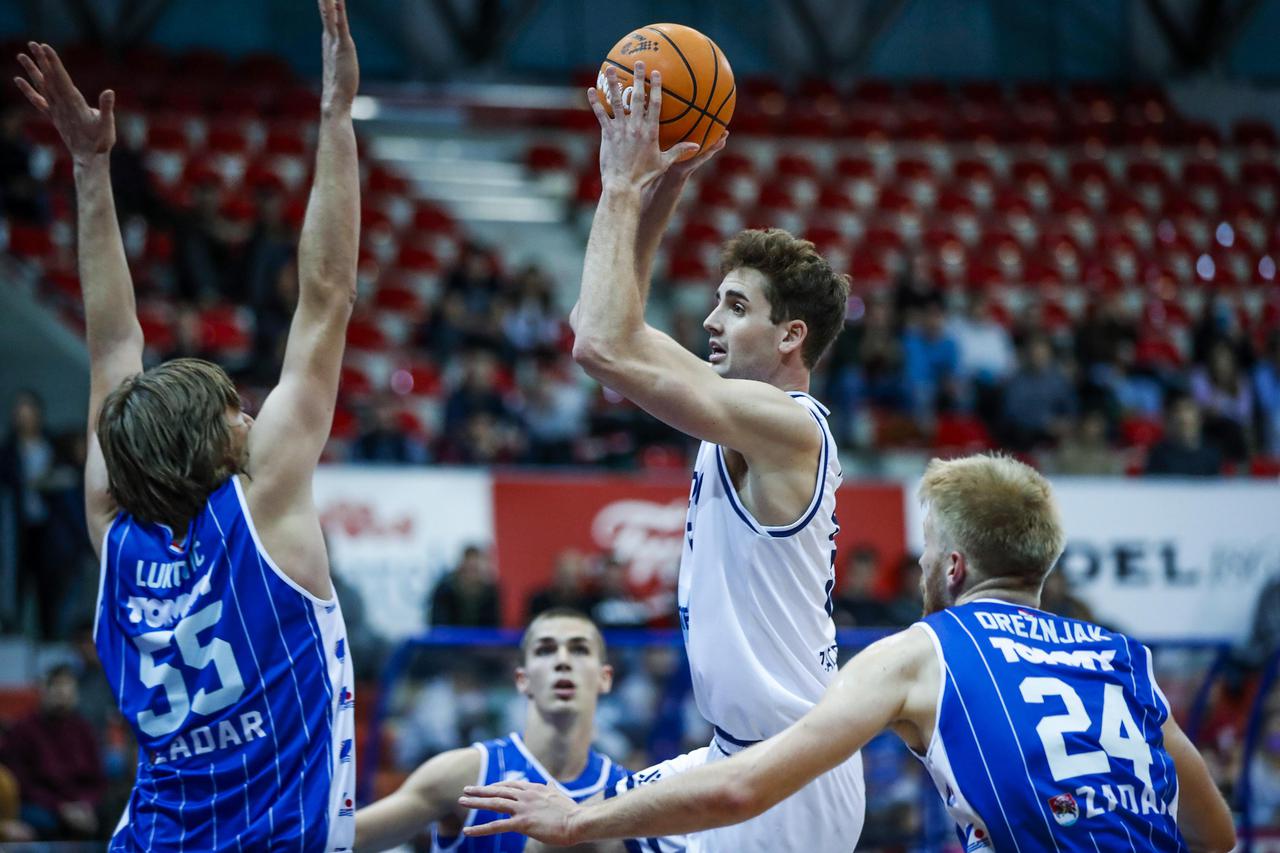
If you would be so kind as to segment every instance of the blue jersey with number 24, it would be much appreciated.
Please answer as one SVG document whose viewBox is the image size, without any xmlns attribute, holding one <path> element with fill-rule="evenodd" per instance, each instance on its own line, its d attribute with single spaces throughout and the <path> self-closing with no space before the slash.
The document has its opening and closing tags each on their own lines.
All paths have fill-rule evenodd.
<svg viewBox="0 0 1280 853">
<path fill-rule="evenodd" d="M 1163 747 L 1162 726 L 1169 716 L 1169 705 L 1154 680 L 1150 650 L 1130 638 L 1084 622 L 1061 618 L 1036 609 L 995 600 L 979 600 L 931 614 L 920 624 L 931 634 L 942 668 L 942 692 L 934 735 L 922 759 L 942 796 L 966 851 L 1178 851 L 1187 849 L 1176 826 L 1178 788 L 1173 761 Z"/>
</svg>

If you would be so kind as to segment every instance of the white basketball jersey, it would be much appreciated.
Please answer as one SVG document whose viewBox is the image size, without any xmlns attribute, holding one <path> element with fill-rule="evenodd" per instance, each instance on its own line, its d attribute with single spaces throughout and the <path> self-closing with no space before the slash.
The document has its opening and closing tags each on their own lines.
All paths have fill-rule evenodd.
<svg viewBox="0 0 1280 853">
<path fill-rule="evenodd" d="M 836 673 L 836 651 L 830 599 L 834 583 L 836 493 L 842 479 L 835 442 L 826 423 L 827 409 L 807 394 L 792 391 L 791 396 L 809 411 L 823 438 L 811 502 L 791 525 L 771 527 L 760 524 L 743 506 L 732 483 L 721 446 L 703 442 L 695 464 L 678 585 L 678 602 L 698 709 L 723 738 L 743 742 L 767 739 L 794 722 L 815 705 Z"/>
</svg>

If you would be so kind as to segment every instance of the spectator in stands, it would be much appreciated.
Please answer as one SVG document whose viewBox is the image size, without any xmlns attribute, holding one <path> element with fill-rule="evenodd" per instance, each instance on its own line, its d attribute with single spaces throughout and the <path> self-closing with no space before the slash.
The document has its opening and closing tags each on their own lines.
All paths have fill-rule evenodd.
<svg viewBox="0 0 1280 853">
<path fill-rule="evenodd" d="M 1203 412 L 1205 433 L 1208 439 L 1222 449 L 1227 459 L 1237 462 L 1247 458 L 1250 444 L 1249 436 L 1253 423 L 1253 395 L 1251 386 L 1238 367 L 1235 353 L 1227 342 L 1220 340 L 1211 345 L 1207 357 L 1207 364 L 1193 369 L 1190 380 L 1191 394 Z"/>
<path fill-rule="evenodd" d="M 175 307 L 173 322 L 173 344 L 161 357 L 161 362 L 177 358 L 190 357 L 217 362 L 216 355 L 204 347 L 203 326 L 200 309 L 195 305 L 188 303 L 181 303 Z"/>
<path fill-rule="evenodd" d="M 1214 477 L 1221 472 L 1223 460 L 1220 450 L 1205 439 L 1202 429 L 1201 412 L 1195 401 L 1186 395 L 1175 395 L 1167 406 L 1165 437 L 1150 450 L 1146 467 L 1147 475 L 1168 475 Z"/>
<path fill-rule="evenodd" d="M 529 598 L 526 622 L 531 622 L 535 616 L 546 610 L 559 607 L 566 607 L 587 612 L 592 604 L 585 593 L 584 585 L 587 566 L 585 556 L 577 549 L 567 549 L 556 555 L 551 584 L 533 593 Z"/>
<path fill-rule="evenodd" d="M 523 403 L 521 414 L 528 437 L 527 463 L 541 465 L 564 465 L 574 462 L 574 443 L 584 434 L 589 397 L 585 389 L 568 370 L 567 357 L 546 351 L 528 362 L 531 373 L 523 384 Z"/>
<path fill-rule="evenodd" d="M 16 532 L 16 601 L 18 612 L 11 617 L 20 622 L 28 598 L 34 598 L 38 633 L 43 639 L 55 639 L 57 628 L 61 572 L 52 561 L 50 528 L 51 524 L 51 503 L 57 459 L 54 445 L 45 429 L 43 419 L 43 401 L 35 391 L 22 390 L 15 397 L 10 415 L 10 430 L 0 449 L 0 489 L 6 494 L 13 513 L 13 527 Z"/>
<path fill-rule="evenodd" d="M 501 287 L 501 282 L 496 270 L 495 260 L 491 252 L 474 242 L 467 242 L 462 246 L 456 263 L 445 276 L 444 287 L 445 294 L 457 294 L 462 297 L 467 311 L 474 315 L 482 315 L 488 312 Z"/>
<path fill-rule="evenodd" d="M 493 580 L 492 564 L 487 550 L 475 545 L 465 547 L 461 560 L 455 570 L 445 575 L 437 585 L 431 596 L 429 625 L 495 627 L 500 623 L 499 600 L 496 585 Z"/>
<path fill-rule="evenodd" d="M 912 411 L 919 420 L 928 420 L 936 409 L 939 394 L 955 377 L 959 362 L 959 348 L 948 327 L 942 295 L 935 293 L 918 306 L 918 322 L 907 324 L 902 337 L 903 359 L 903 373 L 911 399 Z"/>
<path fill-rule="evenodd" d="M 444 293 L 437 304 L 429 305 L 415 333 L 415 344 L 429 352 L 438 363 L 445 364 L 462 352 L 469 322 L 465 299 L 462 293 Z"/>
<path fill-rule="evenodd" d="M 990 299 L 979 292 L 970 299 L 965 313 L 954 318 L 949 324 L 949 337 L 956 342 L 958 349 L 957 373 L 961 379 L 983 385 L 997 384 L 1009 376 L 1016 367 L 1016 356 L 1009 331 L 991 315 Z"/>
<path fill-rule="evenodd" d="M 502 319 L 504 333 L 508 343 L 519 354 L 554 348 L 558 343 L 561 335 L 561 319 L 554 306 L 552 283 L 544 270 L 536 265 L 530 264 L 522 269 L 513 282 L 510 304 Z"/>
<path fill-rule="evenodd" d="M 252 305 L 254 313 L 254 363 L 252 367 L 255 379 L 268 384 L 276 382 L 281 371 L 287 334 L 298 301 L 299 283 L 296 259 L 291 260 L 279 268 L 268 292 L 260 294 L 261 299 Z"/>
<path fill-rule="evenodd" d="M 1075 336 L 1075 354 L 1078 361 L 1087 372 L 1094 365 L 1111 364 L 1115 362 L 1122 346 L 1127 344 L 1131 348 L 1137 344 L 1139 326 L 1126 304 L 1123 293 L 1117 292 L 1102 296 L 1086 312 L 1085 318 L 1077 330 Z"/>
<path fill-rule="evenodd" d="M 881 557 L 878 548 L 868 543 L 861 543 L 854 546 L 845 563 L 843 582 L 839 594 L 833 601 L 833 619 L 837 627 L 887 627 L 897 623 L 896 615 L 876 589 L 880 579 Z"/>
<path fill-rule="evenodd" d="M 896 316 L 904 329 L 919 324 L 925 312 L 933 305 L 939 301 L 941 296 L 935 284 L 928 257 L 923 254 L 917 254 L 912 257 L 899 276 L 894 291 L 894 301 L 893 305 Z"/>
<path fill-rule="evenodd" d="M 244 286 L 248 301 L 255 309 L 272 305 L 280 296 L 280 276 L 294 263 L 298 235 L 285 214 L 285 197 L 281 188 L 265 183 L 256 189 L 254 196 L 256 215 L 252 230 L 244 249 Z"/>
<path fill-rule="evenodd" d="M 1077 404 L 1075 390 L 1062 369 L 1055 363 L 1052 347 L 1048 339 L 1040 335 L 1033 335 L 1025 342 L 1022 367 L 1008 380 L 1003 390 L 1003 428 L 1007 445 L 1014 450 L 1025 451 L 1043 444 L 1056 442 L 1065 434 Z"/>
<path fill-rule="evenodd" d="M 1120 339 L 1113 350 L 1111 361 L 1093 363 L 1086 371 L 1084 393 L 1091 404 L 1117 410 L 1125 415 L 1146 418 L 1158 418 L 1163 411 L 1164 385 L 1160 377 L 1149 368 L 1136 364 L 1136 344 L 1128 339 Z"/>
<path fill-rule="evenodd" d="M 1113 476 L 1123 474 L 1125 469 L 1124 458 L 1111 444 L 1108 437 L 1108 423 L 1105 413 L 1097 409 L 1088 410 L 1076 421 L 1055 452 L 1047 461 L 1053 473 L 1072 475 Z"/>
<path fill-rule="evenodd" d="M 43 838 L 65 838 L 90 839 L 98 836 L 100 823 L 97 811 L 106 786 L 97 740 L 90 723 L 76 711 L 78 701 L 76 676 L 70 666 L 60 665 L 51 669 L 43 679 L 39 709 L 8 732 L 0 748 L 0 759 L 17 777 L 21 793 L 23 820 L 35 828 Z"/>
<path fill-rule="evenodd" d="M 25 138 L 22 112 L 17 108 L 0 106 L 0 213 L 12 218 L 34 224 L 43 224 L 48 220 L 47 199 L 41 184 L 34 176 L 32 168 L 32 148 Z"/>
<path fill-rule="evenodd" d="M 354 462 L 377 464 L 425 464 L 428 460 L 428 454 L 425 446 L 402 429 L 398 421 L 398 409 L 394 398 L 388 394 L 379 394 L 374 397 L 364 412 L 365 426 L 350 447 L 350 459 Z"/>
<path fill-rule="evenodd" d="M 1253 376 L 1254 391 L 1257 401 L 1257 415 L 1259 426 L 1260 450 L 1274 457 L 1280 457 L 1280 331 L 1273 331 L 1269 337 L 1265 358 L 1261 359 L 1254 367 Z"/>
<path fill-rule="evenodd" d="M 175 225 L 175 252 L 177 296 L 185 302 L 205 304 L 225 297 L 230 290 L 239 289 L 239 282 L 234 289 L 227 284 L 230 280 L 240 278 L 233 272 L 232 229 L 219 213 L 219 190 L 216 176 L 212 173 L 199 176 L 191 190 L 192 203 L 189 209 L 178 215 Z"/>
<path fill-rule="evenodd" d="M 155 193 L 150 174 L 145 165 L 145 153 L 138 144 L 140 134 L 126 133 L 118 133 L 117 142 L 110 153 L 110 167 L 113 196 L 115 200 L 118 217 L 122 223 L 134 216 L 139 216 L 149 221 L 152 227 L 158 227 L 172 215 L 167 206 Z"/>
<path fill-rule="evenodd" d="M 485 414 L 497 420 L 507 420 L 510 416 L 509 408 L 497 384 L 498 365 L 494 355 L 483 350 L 472 350 L 462 356 L 462 379 L 446 400 L 444 414 L 444 430 L 446 437 L 454 437 L 475 414 Z"/>
<path fill-rule="evenodd" d="M 628 565 L 614 555 L 608 555 L 602 563 L 588 612 L 601 629 L 644 628 L 652 616 L 648 605 L 636 598 L 631 588 L 628 573 Z"/>
<path fill-rule="evenodd" d="M 918 555 L 907 554 L 902 557 L 897 574 L 898 592 L 888 604 L 894 627 L 904 627 L 912 624 L 920 619 L 923 611 L 923 602 L 921 585 L 922 573 Z"/>
</svg>

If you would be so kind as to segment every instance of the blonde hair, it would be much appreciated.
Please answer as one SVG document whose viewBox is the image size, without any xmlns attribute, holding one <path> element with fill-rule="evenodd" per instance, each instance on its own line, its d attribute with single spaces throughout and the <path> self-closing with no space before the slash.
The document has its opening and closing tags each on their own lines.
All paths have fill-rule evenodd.
<svg viewBox="0 0 1280 853">
<path fill-rule="evenodd" d="M 1010 577 L 1039 584 L 1054 565 L 1065 547 L 1065 534 L 1049 482 L 1030 466 L 1002 454 L 970 456 L 951 460 L 932 459 L 928 465 L 919 489 L 919 499 L 932 514 L 936 528 L 950 550 L 960 551 L 979 574 L 987 578 Z"/>
</svg>

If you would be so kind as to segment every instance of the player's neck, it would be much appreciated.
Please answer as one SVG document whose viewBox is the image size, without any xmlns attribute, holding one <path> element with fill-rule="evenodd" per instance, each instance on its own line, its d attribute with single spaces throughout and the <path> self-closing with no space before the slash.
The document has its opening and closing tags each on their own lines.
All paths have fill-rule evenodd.
<svg viewBox="0 0 1280 853">
<path fill-rule="evenodd" d="M 549 720 L 543 717 L 532 709 L 522 736 L 525 744 L 546 770 L 557 780 L 564 781 L 577 778 L 585 768 L 593 736 L 593 717 L 589 715 L 580 715 L 560 720 Z"/>
<path fill-rule="evenodd" d="M 989 581 L 982 581 L 966 591 L 957 598 L 956 605 L 966 604 L 976 600 L 985 599 L 992 599 L 1018 605 L 1028 606 L 1036 609 L 1040 609 L 1040 595 L 1038 590 L 1033 591 L 1018 587 L 1013 587 L 994 579 Z"/>
</svg>

